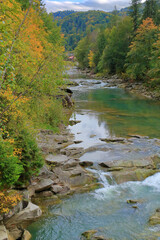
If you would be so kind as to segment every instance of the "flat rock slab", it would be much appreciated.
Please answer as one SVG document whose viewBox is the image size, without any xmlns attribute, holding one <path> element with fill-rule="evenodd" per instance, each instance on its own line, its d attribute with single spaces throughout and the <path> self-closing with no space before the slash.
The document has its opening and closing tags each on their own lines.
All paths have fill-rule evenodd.
<svg viewBox="0 0 160 240">
<path fill-rule="evenodd" d="M 136 167 L 143 168 L 145 167 L 150 168 L 154 167 L 154 164 L 152 158 L 144 158 L 146 159 L 132 160 L 124 160 L 112 161 L 108 161 L 100 163 L 99 165 L 106 168 L 116 168 L 114 167 L 129 168 Z"/>
<path fill-rule="evenodd" d="M 55 168 L 54 171 L 57 175 L 62 183 L 65 185 L 69 186 L 71 188 L 82 186 L 93 183 L 94 179 L 94 177 L 88 172 L 80 166 L 78 166 L 73 168 L 65 170 L 59 167 Z"/>
<path fill-rule="evenodd" d="M 39 180 L 41 181 L 37 183 L 34 187 L 35 192 L 40 192 L 46 190 L 47 190 L 51 187 L 54 182 L 50 179 L 41 179 L 43 180 Z"/>
<path fill-rule="evenodd" d="M 4 225 L 0 225 L 0 240 L 8 240 L 8 236 L 7 231 Z"/>
<path fill-rule="evenodd" d="M 48 154 L 50 155 L 47 155 L 45 159 L 48 164 L 55 164 L 57 166 L 63 165 L 67 160 L 69 160 L 67 156 L 65 155 L 60 155 L 62 154 L 58 155 Z"/>
</svg>

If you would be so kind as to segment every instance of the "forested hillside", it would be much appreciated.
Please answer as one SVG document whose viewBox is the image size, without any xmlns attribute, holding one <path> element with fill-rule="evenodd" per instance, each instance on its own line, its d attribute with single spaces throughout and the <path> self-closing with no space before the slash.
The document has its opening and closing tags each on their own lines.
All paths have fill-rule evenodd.
<svg viewBox="0 0 160 240">
<path fill-rule="evenodd" d="M 91 33 L 87 33 L 86 37 L 81 40 L 75 50 L 75 54 L 81 68 L 89 68 L 92 72 L 104 75 L 109 74 L 119 74 L 127 80 L 128 79 L 144 82 L 153 88 L 158 88 L 160 85 L 160 18 L 160 7 L 156 0 L 146 0 L 143 11 L 139 0 L 132 0 L 131 10 L 129 16 L 121 16 L 115 15 L 110 18 L 111 25 L 110 23 L 106 28 L 97 28 Z"/>
<path fill-rule="evenodd" d="M 2 191 L 14 186 L 20 186 L 27 183 L 31 176 L 35 175 L 43 165 L 43 159 L 36 142 L 36 129 L 43 128 L 50 128 L 56 131 L 61 123 L 64 123 L 64 116 L 61 101 L 56 100 L 56 94 L 59 90 L 59 87 L 64 84 L 62 75 L 64 66 L 63 57 L 64 48 L 62 44 L 63 40 L 60 32 L 60 28 L 54 23 L 52 14 L 48 14 L 39 0 L 5 0 L 0 3 L 0 67 L 0 159 L 0 190 Z M 8 212 L 10 207 L 14 206 L 19 199 L 18 195 L 14 194 L 7 198 L 7 192 L 0 192 L 1 201 L 0 208 L 0 214 Z"/>
<path fill-rule="evenodd" d="M 65 40 L 65 44 L 66 50 L 72 50 L 76 47 L 78 42 L 85 36 L 86 36 L 87 32 L 91 32 L 100 25 L 104 27 L 109 21 L 110 16 L 113 14 L 100 11 L 76 12 L 72 13 L 69 11 L 65 11 L 60 14 L 60 15 L 62 19 L 57 24 L 61 26 L 61 30 L 64 35 Z M 62 17 L 66 14 L 70 14 L 68 16 L 64 17 Z M 54 16 L 56 16 L 55 13 Z"/>
<path fill-rule="evenodd" d="M 60 11 L 53 13 L 53 15 L 54 19 L 59 20 L 60 20 L 70 15 L 71 14 L 75 13 L 75 11 L 71 10 L 70 11 L 68 10 L 64 11 Z"/>
</svg>

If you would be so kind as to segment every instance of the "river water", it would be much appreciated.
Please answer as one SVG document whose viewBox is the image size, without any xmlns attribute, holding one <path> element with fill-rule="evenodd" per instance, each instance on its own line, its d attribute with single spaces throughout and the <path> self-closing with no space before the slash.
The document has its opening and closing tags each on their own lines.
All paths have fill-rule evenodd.
<svg viewBox="0 0 160 240">
<path fill-rule="evenodd" d="M 49 214 L 37 222 L 32 224 L 29 228 L 33 240 L 80 240 L 81 234 L 88 230 L 94 229 L 98 231 L 98 235 L 102 235 L 108 238 L 116 240 L 135 240 L 160 239 L 160 224 L 152 227 L 148 224 L 149 217 L 154 213 L 157 208 L 160 208 L 160 173 L 151 176 L 141 182 L 128 182 L 118 185 L 112 177 L 111 173 L 105 172 L 97 166 L 100 161 L 123 160 L 140 160 L 147 156 L 160 155 L 160 103 L 129 94 L 122 89 L 108 87 L 103 81 L 77 77 L 73 79 L 80 85 L 72 88 L 74 92 L 74 98 L 76 102 L 76 108 L 72 118 L 81 121 L 79 124 L 69 127 L 71 132 L 75 134 L 75 140 L 80 140 L 83 142 L 69 147 L 80 147 L 87 148 L 94 147 L 92 151 L 86 153 L 79 159 L 87 161 L 93 161 L 95 165 L 95 169 L 88 169 L 97 176 L 103 187 L 90 193 L 78 194 L 73 195 L 68 199 L 64 199 L 60 205 L 52 206 L 49 210 Z M 105 138 L 122 137 L 127 139 L 130 135 L 140 135 L 144 137 L 140 138 L 133 138 L 131 143 L 126 144 L 116 143 L 104 143 L 99 138 Z M 131 204 L 127 204 L 128 199 L 138 199 L 142 200 L 137 204 L 137 208 L 132 208 Z M 76 70 L 69 73 L 73 76 Z"/>
</svg>

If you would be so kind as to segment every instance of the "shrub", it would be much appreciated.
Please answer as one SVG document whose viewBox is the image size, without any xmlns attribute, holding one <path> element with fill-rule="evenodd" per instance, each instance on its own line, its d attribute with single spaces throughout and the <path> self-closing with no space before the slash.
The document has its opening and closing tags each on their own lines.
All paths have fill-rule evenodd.
<svg viewBox="0 0 160 240">
<path fill-rule="evenodd" d="M 34 138 L 31 133 L 30 133 L 25 129 L 19 131 L 18 135 L 14 137 L 16 147 L 22 151 L 19 153 L 20 157 L 21 165 L 23 166 L 23 170 L 21 174 L 20 181 L 17 183 L 20 184 L 26 182 L 30 179 L 30 177 L 38 173 L 40 168 L 43 166 L 43 159 L 39 149 L 36 143 L 36 139 L 34 139 Z"/>
<path fill-rule="evenodd" d="M 8 188 L 12 185 L 16 183 L 22 171 L 22 167 L 19 160 L 18 161 L 18 157 L 14 156 L 14 153 L 13 148 L 10 143 L 3 140 L 1 136 L 0 138 L 0 188 Z"/>
</svg>

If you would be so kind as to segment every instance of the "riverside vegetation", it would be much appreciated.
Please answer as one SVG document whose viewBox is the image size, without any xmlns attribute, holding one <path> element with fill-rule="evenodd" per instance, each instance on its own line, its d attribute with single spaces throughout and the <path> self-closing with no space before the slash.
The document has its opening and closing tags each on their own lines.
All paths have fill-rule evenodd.
<svg viewBox="0 0 160 240">
<path fill-rule="evenodd" d="M 62 101 L 55 96 L 61 93 L 60 89 L 64 84 L 62 73 L 64 68 L 63 53 L 64 55 L 63 38 L 60 32 L 60 28 L 53 22 L 52 15 L 47 13 L 41 1 L 37 0 L 6 0 L 0 2 L 0 214 L 5 214 L 19 202 L 22 197 L 16 191 L 7 191 L 11 188 L 18 189 L 28 184 L 31 177 L 37 174 L 43 165 L 43 159 L 42 154 L 37 145 L 35 137 L 38 129 L 43 128 L 49 128 L 58 131 L 60 124 L 67 122 L 67 118 L 63 112 Z"/>
</svg>

